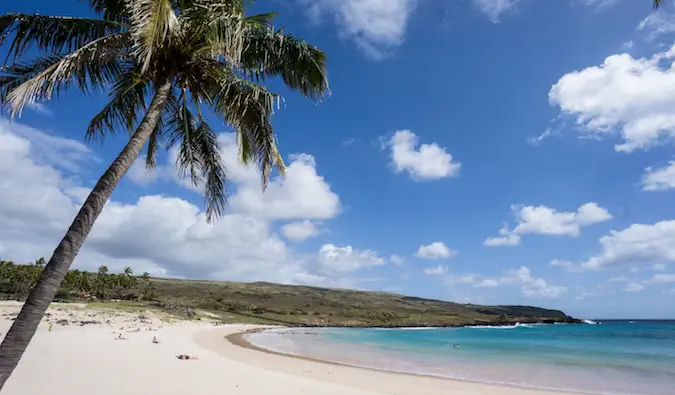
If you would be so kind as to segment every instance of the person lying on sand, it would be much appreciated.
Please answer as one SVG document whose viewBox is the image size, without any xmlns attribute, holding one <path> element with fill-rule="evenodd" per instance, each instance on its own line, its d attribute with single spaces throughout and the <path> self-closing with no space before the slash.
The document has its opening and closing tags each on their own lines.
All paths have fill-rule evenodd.
<svg viewBox="0 0 675 395">
<path fill-rule="evenodd" d="M 192 356 L 185 354 L 181 354 L 177 356 L 177 359 L 184 360 L 197 360 L 198 358 L 194 356 Z"/>
</svg>

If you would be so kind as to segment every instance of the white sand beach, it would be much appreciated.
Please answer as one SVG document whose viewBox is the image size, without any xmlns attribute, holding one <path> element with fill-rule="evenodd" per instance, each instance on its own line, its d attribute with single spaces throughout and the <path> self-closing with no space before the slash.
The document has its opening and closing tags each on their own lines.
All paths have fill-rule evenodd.
<svg viewBox="0 0 675 395">
<path fill-rule="evenodd" d="M 159 317 L 148 314 L 112 312 L 69 305 L 53 305 L 16 370 L 3 390 L 2 395 L 31 395 L 48 393 L 54 395 L 138 395 L 156 394 L 171 395 L 200 394 L 294 395 L 299 394 L 326 395 L 374 395 L 378 394 L 421 395 L 455 394 L 512 395 L 557 394 L 561 393 L 471 383 L 368 370 L 267 353 L 235 345 L 226 340 L 224 336 L 256 328 L 250 325 L 216 325 L 212 322 L 162 322 Z M 0 333 L 5 334 L 20 307 L 19 303 L 3 302 L 0 306 Z M 175 357 L 180 354 L 196 356 L 198 360 L 180 360 Z M 160 340 L 159 345 L 152 342 L 153 336 Z M 115 340 L 121 335 L 125 340 Z"/>
</svg>

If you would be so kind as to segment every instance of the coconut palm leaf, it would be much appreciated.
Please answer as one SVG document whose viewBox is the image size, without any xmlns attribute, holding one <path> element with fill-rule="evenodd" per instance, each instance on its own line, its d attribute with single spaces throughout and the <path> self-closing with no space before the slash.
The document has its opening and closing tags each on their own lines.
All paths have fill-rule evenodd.
<svg viewBox="0 0 675 395">
<path fill-rule="evenodd" d="M 158 52 L 162 47 L 170 45 L 178 25 L 178 19 L 172 5 L 171 0 L 127 0 L 126 4 L 129 11 L 130 23 L 133 25 L 132 34 L 136 44 L 136 50 L 135 54 L 138 58 L 143 72 L 147 71 L 154 54 Z"/>
<path fill-rule="evenodd" d="M 17 13 L 12 13 L 0 16 L 0 46 L 7 37 L 13 36 L 12 42 L 7 55 L 17 57 L 22 56 L 28 48 L 34 45 L 41 50 L 51 52 L 70 52 L 92 41 L 110 34 L 119 33 L 125 28 L 124 24 L 114 21 L 85 18 L 79 18 L 56 16 L 33 15 Z"/>
<path fill-rule="evenodd" d="M 100 38 L 89 43 L 77 50 L 67 55 L 54 55 L 48 58 L 38 59 L 38 65 L 21 65 L 22 69 L 18 70 L 10 66 L 3 69 L 3 73 L 10 74 L 9 78 L 0 82 L 1 96 L 6 98 L 6 102 L 12 115 L 20 114 L 25 105 L 44 100 L 49 100 L 54 94 L 58 94 L 61 87 L 68 87 L 74 83 L 84 92 L 99 90 L 108 82 L 114 81 L 115 77 L 120 71 L 119 58 L 130 45 L 130 37 L 128 33 L 118 33 Z M 32 69 L 34 74 L 22 74 L 21 70 Z M 17 86 L 15 81 L 22 80 L 21 84 Z"/>
<path fill-rule="evenodd" d="M 119 126 L 128 130 L 132 130 L 136 124 L 141 111 L 146 108 L 145 98 L 150 90 L 150 79 L 142 74 L 138 65 L 134 63 L 126 64 L 125 69 L 118 75 L 114 81 L 110 95 L 111 99 L 106 105 L 90 122 L 86 135 L 88 140 L 92 140 L 104 137 L 108 133 L 114 133 Z"/>
<path fill-rule="evenodd" d="M 205 200 L 207 221 L 222 215 L 226 207 L 227 197 L 225 186 L 226 172 L 221 158 L 217 135 L 201 115 L 194 115 L 188 105 L 188 94 L 184 91 L 179 99 L 168 106 L 170 114 L 166 124 L 168 136 L 167 148 L 178 146 L 178 153 L 176 165 L 182 177 L 188 176 L 194 186 L 201 187 Z"/>
<path fill-rule="evenodd" d="M 319 99 L 329 92 L 327 77 L 325 73 L 326 55 L 317 48 L 291 36 L 284 35 L 282 31 L 275 31 L 270 28 L 253 29 L 246 36 L 246 41 L 242 58 L 243 67 L 257 80 L 264 80 L 264 76 L 280 76 L 286 85 L 301 92 L 304 96 Z"/>
<path fill-rule="evenodd" d="M 92 10 L 96 13 L 102 15 L 103 19 L 113 21 L 126 22 L 128 18 L 128 14 L 125 0 L 81 0 L 89 3 Z"/>
<path fill-rule="evenodd" d="M 267 186 L 271 175 L 272 169 L 276 167 L 282 174 L 286 171 L 282 158 L 277 148 L 276 139 L 270 121 L 274 106 L 279 103 L 280 97 L 268 91 L 263 87 L 228 73 L 223 73 L 217 81 L 213 95 L 213 106 L 222 118 L 234 129 L 237 134 L 240 150 L 240 160 L 244 163 L 255 161 L 261 171 L 263 188 Z"/>
</svg>

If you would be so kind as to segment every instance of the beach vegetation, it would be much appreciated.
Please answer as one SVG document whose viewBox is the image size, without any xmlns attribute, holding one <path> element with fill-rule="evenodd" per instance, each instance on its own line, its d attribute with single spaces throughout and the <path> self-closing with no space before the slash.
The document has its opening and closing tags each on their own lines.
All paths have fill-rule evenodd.
<svg viewBox="0 0 675 395">
<path fill-rule="evenodd" d="M 411 297 L 383 292 L 374 292 L 266 283 L 249 283 L 153 278 L 147 273 L 136 275 L 131 268 L 125 268 L 122 273 L 111 273 L 105 265 L 94 272 L 70 270 L 60 287 L 55 302 L 86 302 L 90 304 L 132 309 L 146 308 L 161 311 L 175 318 L 196 319 L 206 316 L 202 312 L 206 312 L 224 322 L 261 323 L 297 326 L 357 326 L 362 327 L 500 325 L 519 322 L 568 322 L 573 320 L 561 311 L 528 306 L 486 306 L 465 304 Z M 22 265 L 0 260 L 0 298 L 25 300 L 31 283 L 40 272 L 38 261 Z M 16 278 L 25 278 L 25 285 L 14 284 Z M 27 277 L 22 273 L 33 273 Z"/>
</svg>

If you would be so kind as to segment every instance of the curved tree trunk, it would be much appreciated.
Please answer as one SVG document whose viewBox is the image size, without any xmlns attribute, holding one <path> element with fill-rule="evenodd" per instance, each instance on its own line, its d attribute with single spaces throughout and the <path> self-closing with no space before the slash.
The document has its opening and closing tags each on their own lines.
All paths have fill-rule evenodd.
<svg viewBox="0 0 675 395">
<path fill-rule="evenodd" d="M 57 247 L 42 273 L 36 285 L 30 293 L 18 316 L 0 346 L 0 391 L 14 370 L 35 333 L 39 324 L 76 256 L 114 189 L 139 155 L 152 133 L 169 96 L 171 88 L 171 79 L 158 87 L 145 116 L 125 147 L 99 180 L 79 211 L 63 239 Z"/>
</svg>

